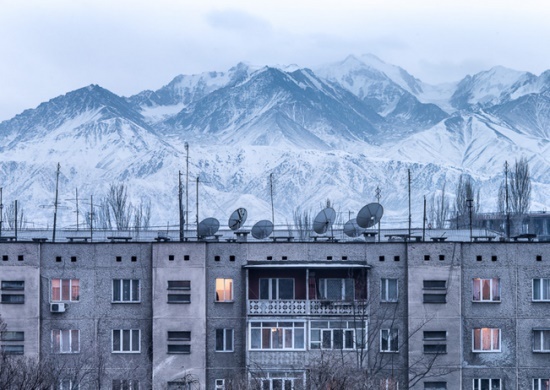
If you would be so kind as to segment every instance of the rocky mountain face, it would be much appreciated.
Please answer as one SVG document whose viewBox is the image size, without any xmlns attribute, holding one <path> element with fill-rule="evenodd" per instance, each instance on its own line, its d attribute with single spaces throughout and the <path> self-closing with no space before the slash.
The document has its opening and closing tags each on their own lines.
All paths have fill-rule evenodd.
<svg viewBox="0 0 550 390">
<path fill-rule="evenodd" d="M 240 63 L 226 72 L 210 72 L 197 75 L 180 75 L 156 91 L 144 91 L 132 97 L 121 97 L 95 84 L 57 97 L 0 124 L 0 170 L 4 206 L 17 199 L 24 209 L 28 226 L 51 227 L 52 211 L 46 207 L 54 202 L 56 163 L 61 163 L 60 199 L 73 199 L 76 188 L 83 199 L 93 197 L 99 203 L 111 184 L 126 183 L 133 205 L 151 202 L 151 224 L 161 226 L 177 223 L 178 173 L 186 174 L 186 142 L 189 146 L 188 203 L 194 224 L 197 188 L 199 195 L 199 219 L 214 215 L 223 222 L 236 207 L 247 207 L 250 223 L 271 217 L 271 190 L 275 206 L 277 227 L 290 224 L 296 210 L 316 212 L 330 199 L 343 223 L 365 204 L 375 201 L 375 188 L 380 187 L 386 227 L 405 226 L 408 212 L 408 169 L 412 178 L 413 222 L 421 225 L 423 197 L 429 199 L 445 187 L 451 198 L 460 173 L 470 174 L 481 191 L 480 210 L 494 212 L 505 159 L 511 163 L 523 156 L 528 159 L 533 177 L 532 210 L 547 209 L 550 188 L 550 70 L 539 76 L 498 67 L 465 78 L 457 83 L 439 86 L 425 84 L 397 66 L 387 64 L 372 55 L 364 55 L 314 69 L 253 67 Z M 61 226 L 75 225 L 75 202 L 66 201 L 67 211 L 60 212 Z M 81 201 L 81 213 L 88 207 Z"/>
</svg>

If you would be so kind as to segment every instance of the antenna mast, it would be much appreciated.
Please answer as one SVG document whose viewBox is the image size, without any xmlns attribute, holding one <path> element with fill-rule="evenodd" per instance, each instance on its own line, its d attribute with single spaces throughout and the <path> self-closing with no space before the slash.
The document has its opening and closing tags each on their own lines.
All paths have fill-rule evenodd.
<svg viewBox="0 0 550 390">
<path fill-rule="evenodd" d="M 412 218 L 411 211 L 411 176 L 410 169 L 408 169 L 408 206 L 409 210 L 408 223 L 408 234 L 410 237 L 411 233 L 411 222 Z"/>
<path fill-rule="evenodd" d="M 178 186 L 179 192 L 178 190 L 179 208 L 179 236 L 180 242 L 184 242 L 184 217 L 183 213 L 182 196 L 182 182 L 181 178 L 182 174 L 180 170 L 178 173 L 179 182 Z"/>
<path fill-rule="evenodd" d="M 509 166 L 507 160 L 505 162 L 505 197 L 506 219 L 506 237 L 508 241 L 510 238 L 510 222 L 509 203 L 508 182 L 508 170 Z"/>
<path fill-rule="evenodd" d="M 270 196 L 271 200 L 272 218 L 272 222 L 274 227 L 275 227 L 274 212 L 273 192 L 273 173 L 270 173 L 269 177 L 270 179 Z"/>
<path fill-rule="evenodd" d="M 189 145 L 186 141 L 185 143 L 186 155 L 186 184 L 185 189 L 186 187 L 186 196 L 185 213 L 185 217 L 184 221 L 185 225 L 185 230 L 188 230 L 188 223 L 189 217 L 188 213 L 189 207 L 188 201 L 189 179 Z"/>
<path fill-rule="evenodd" d="M 90 241 L 93 241 L 93 221 L 94 217 L 93 200 L 93 195 L 91 195 L 90 198 L 91 211 L 90 214 Z"/>
<path fill-rule="evenodd" d="M 55 242 L 56 234 L 56 224 L 57 218 L 58 198 L 58 185 L 60 169 L 60 165 L 59 163 L 57 164 L 56 181 L 55 199 L 54 206 L 54 212 L 53 231 L 52 242 Z"/>
<path fill-rule="evenodd" d="M 199 228 L 198 230 L 199 222 L 199 178 L 197 175 L 196 182 L 196 215 L 197 233 L 197 241 L 199 238 Z"/>
<path fill-rule="evenodd" d="M 0 238 L 2 234 L 3 216 L 3 207 L 2 196 L 2 192 L 3 188 L 1 186 L 0 189 Z"/>
</svg>

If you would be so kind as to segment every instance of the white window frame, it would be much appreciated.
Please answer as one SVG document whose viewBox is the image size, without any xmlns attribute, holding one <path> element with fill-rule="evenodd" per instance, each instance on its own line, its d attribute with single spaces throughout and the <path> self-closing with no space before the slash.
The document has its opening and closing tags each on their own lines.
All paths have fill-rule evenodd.
<svg viewBox="0 0 550 390">
<path fill-rule="evenodd" d="M 501 302 L 501 287 L 500 278 L 472 278 L 472 302 Z M 489 297 L 484 296 L 483 286 L 487 281 L 489 284 Z M 477 300 L 475 295 L 476 287 L 476 283 L 478 286 L 479 297 Z M 498 291 L 498 296 L 495 296 L 494 286 L 495 284 Z"/>
<path fill-rule="evenodd" d="M 481 390 L 482 388 L 482 384 L 483 386 L 485 381 L 488 386 L 489 386 L 488 389 L 493 390 L 500 390 L 502 385 L 501 379 L 479 378 L 474 378 L 473 381 L 472 389 L 475 390 Z M 495 384 L 498 384 L 498 387 L 494 387 Z"/>
<path fill-rule="evenodd" d="M 306 327 L 305 322 L 297 321 L 253 321 L 249 323 L 249 341 L 250 339 L 249 350 L 255 350 L 253 351 L 264 350 L 306 350 Z M 277 343 L 283 347 L 274 348 L 273 336 L 283 341 Z M 259 347 L 253 347 L 253 343 L 258 337 L 259 341 Z M 302 348 L 297 344 L 301 333 Z M 270 346 L 264 349 L 264 342 Z M 269 335 L 269 339 L 265 338 L 268 333 Z M 277 332 L 277 335 L 272 334 Z M 253 336 L 255 333 L 257 337 Z"/>
<path fill-rule="evenodd" d="M 550 390 L 550 378 L 534 378 L 533 381 L 533 385 L 532 389 L 535 390 Z"/>
<path fill-rule="evenodd" d="M 215 302 L 233 302 L 234 298 L 233 296 L 234 292 L 234 284 L 232 278 L 215 278 Z"/>
<path fill-rule="evenodd" d="M 356 321 L 330 321 L 310 321 L 309 324 L 310 333 L 309 342 L 309 348 L 319 350 L 353 350 L 360 349 L 366 337 L 366 326 L 364 321 L 359 328 Z M 342 348 L 335 347 L 336 332 L 342 332 L 341 338 L 342 344 Z M 328 347 L 325 341 L 328 341 Z M 325 334 L 328 339 L 325 339 Z"/>
<path fill-rule="evenodd" d="M 70 379 L 61 379 L 58 384 L 55 388 L 55 390 L 79 390 L 80 386 L 80 384 L 79 383 L 75 383 Z"/>
<path fill-rule="evenodd" d="M 381 302 L 392 302 L 390 303 L 398 302 L 399 292 L 398 279 L 394 278 L 382 278 L 380 284 L 380 298 Z M 395 297 L 390 297 L 390 284 L 395 284 Z"/>
<path fill-rule="evenodd" d="M 533 329 L 533 352 L 542 353 L 550 353 L 550 346 L 547 347 L 549 348 L 545 348 L 545 344 L 547 344 L 550 340 L 550 329 Z M 539 346 L 538 350 L 537 348 L 537 343 Z M 545 342 L 546 338 L 548 341 Z"/>
<path fill-rule="evenodd" d="M 112 389 L 129 390 L 139 390 L 139 380 L 131 379 L 113 379 L 112 382 Z"/>
<path fill-rule="evenodd" d="M 355 299 L 355 279 L 351 278 L 319 278 L 319 285 L 320 299 L 324 300 L 337 301 L 346 301 Z M 335 298 L 329 298 L 328 296 L 327 285 L 331 281 L 339 281 L 340 285 L 340 292 L 339 297 Z M 351 281 L 351 299 L 348 299 L 348 292 L 346 289 L 346 281 Z"/>
<path fill-rule="evenodd" d="M 259 278 L 259 298 L 262 300 L 295 300 L 295 282 L 294 278 Z M 280 298 L 280 280 L 292 280 L 292 298 Z M 268 298 L 262 298 L 262 281 L 266 281 L 268 284 Z"/>
<path fill-rule="evenodd" d="M 472 351 L 476 353 L 497 352 L 501 352 L 501 328 L 474 328 L 472 331 Z M 484 341 L 483 343 L 485 337 L 489 337 L 490 343 L 489 348 L 484 348 Z M 480 348 L 478 349 L 475 348 L 476 340 L 476 334 L 479 330 L 479 344 Z M 495 346 L 495 333 L 497 333 L 496 341 L 497 340 L 498 347 Z"/>
<path fill-rule="evenodd" d="M 220 328 L 216 329 L 215 338 L 216 336 L 215 343 L 215 352 L 234 352 L 234 329 L 230 328 Z M 222 336 L 222 348 L 218 350 L 218 336 L 220 333 Z M 230 345 L 228 345 L 228 341 L 230 341 Z"/>
<path fill-rule="evenodd" d="M 399 382 L 394 378 L 382 378 L 380 381 L 380 390 L 399 390 Z"/>
<path fill-rule="evenodd" d="M 532 281 L 532 301 L 537 302 L 550 302 L 550 278 L 534 278 Z M 535 286 L 537 280 L 539 286 Z M 536 294 L 538 294 L 539 298 L 536 298 Z M 547 288 L 545 290 L 545 284 Z"/>
<path fill-rule="evenodd" d="M 380 352 L 389 353 L 394 353 L 399 352 L 399 330 L 394 328 L 390 328 L 386 329 L 380 329 Z M 384 335 L 387 335 L 387 348 L 383 348 L 384 340 Z M 396 343 L 396 349 L 393 349 L 391 345 Z"/>
<path fill-rule="evenodd" d="M 52 353 L 61 354 L 65 354 L 80 353 L 80 329 L 52 329 L 51 334 L 51 349 Z"/>
<path fill-rule="evenodd" d="M 50 302 L 80 302 L 80 279 L 74 279 L 52 278 L 50 282 Z M 54 281 L 59 281 L 59 299 L 54 299 Z M 64 290 L 63 281 L 69 281 L 68 292 L 69 299 L 63 299 L 64 294 Z M 74 292 L 76 288 L 76 293 Z"/>
<path fill-rule="evenodd" d="M 215 379 L 215 390 L 225 390 L 225 379 Z"/>
<path fill-rule="evenodd" d="M 141 329 L 112 329 L 112 340 L 111 344 L 112 348 L 112 353 L 134 353 L 136 354 L 141 353 Z M 127 331 L 129 335 L 129 348 L 125 350 L 124 343 L 124 335 Z M 138 344 L 137 342 L 138 350 L 134 350 L 134 340 L 136 333 L 137 330 Z M 115 341 L 118 336 L 118 342 L 119 346 L 118 349 L 115 349 Z"/>
<path fill-rule="evenodd" d="M 141 303 L 141 284 L 140 279 L 113 279 L 112 288 L 112 303 Z M 129 299 L 125 299 L 124 286 L 125 282 L 129 282 Z M 118 297 L 115 297 L 115 284 L 118 284 L 118 293 L 119 291 Z M 135 289 L 134 284 L 138 283 L 137 284 L 137 297 L 134 296 Z"/>
</svg>

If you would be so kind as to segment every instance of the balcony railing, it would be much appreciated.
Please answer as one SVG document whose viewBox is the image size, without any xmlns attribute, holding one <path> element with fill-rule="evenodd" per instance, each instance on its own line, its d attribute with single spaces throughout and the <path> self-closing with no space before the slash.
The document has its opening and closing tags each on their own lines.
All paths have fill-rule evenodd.
<svg viewBox="0 0 550 390">
<path fill-rule="evenodd" d="M 343 315 L 357 315 L 366 313 L 366 305 L 365 301 L 338 301 L 316 300 L 248 300 L 247 314 L 252 315 Z"/>
</svg>

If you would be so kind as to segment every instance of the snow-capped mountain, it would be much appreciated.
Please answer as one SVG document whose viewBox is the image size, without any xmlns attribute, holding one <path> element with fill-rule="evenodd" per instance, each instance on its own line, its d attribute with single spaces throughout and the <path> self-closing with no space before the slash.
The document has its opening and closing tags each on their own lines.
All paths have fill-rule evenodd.
<svg viewBox="0 0 550 390">
<path fill-rule="evenodd" d="M 421 222 L 422 200 L 441 190 L 445 182 L 451 195 L 461 172 L 470 174 L 481 189 L 482 211 L 494 211 L 504 163 L 523 156 L 529 159 L 533 180 L 532 210 L 547 208 L 550 189 L 550 70 L 539 76 L 497 67 L 443 86 L 426 85 L 398 66 L 387 64 L 371 54 L 339 61 L 313 70 L 296 67 L 253 67 L 241 63 L 225 72 L 208 72 L 197 75 L 180 75 L 161 88 L 124 98 L 93 84 L 53 99 L 0 124 L 0 171 L 4 205 L 18 198 L 29 223 L 39 227 L 51 226 L 49 211 L 41 206 L 53 204 L 56 164 L 61 163 L 60 190 L 62 199 L 72 198 L 76 188 L 84 199 L 93 196 L 99 204 L 110 184 L 126 183 L 133 203 L 151 201 L 153 224 L 177 223 L 178 172 L 185 170 L 186 142 L 189 146 L 189 205 L 195 205 L 195 190 L 199 190 L 200 218 L 213 215 L 223 221 L 236 206 L 248 208 L 250 222 L 271 218 L 269 177 L 273 182 L 276 225 L 289 224 L 296 209 L 317 211 L 329 198 L 341 214 L 342 222 L 365 204 L 375 200 L 375 188 L 380 187 L 388 226 L 405 225 L 407 210 L 407 171 L 411 169 L 415 221 Z M 63 212 L 61 226 L 73 225 L 74 212 Z"/>
</svg>

